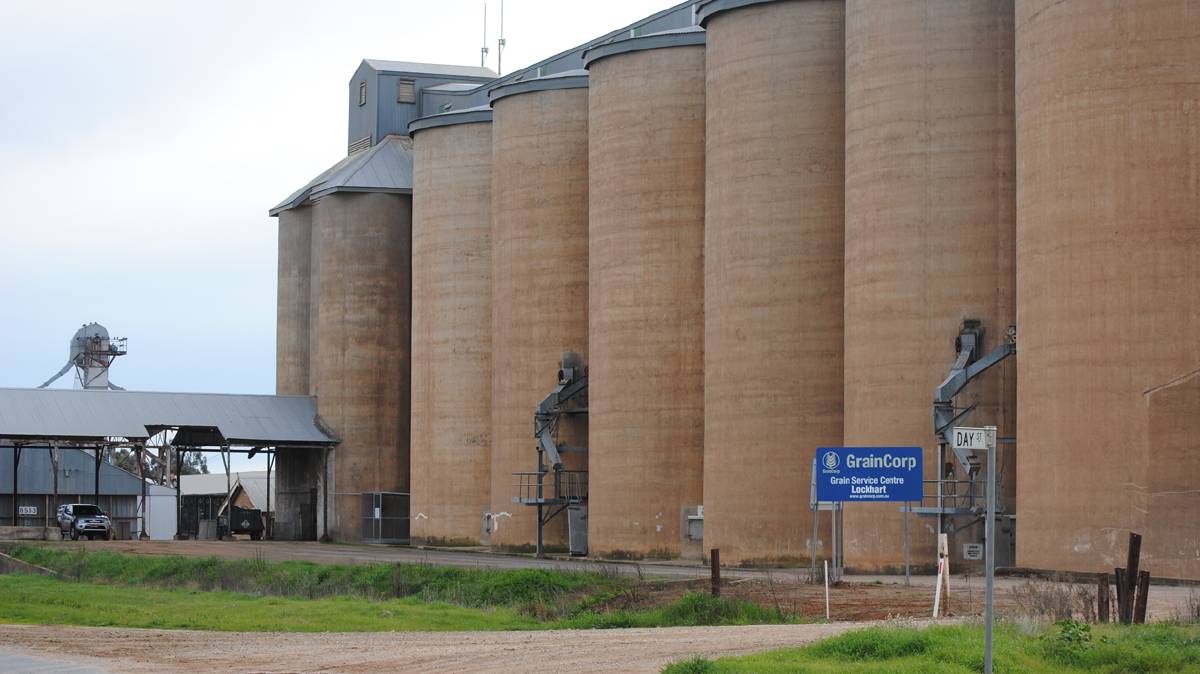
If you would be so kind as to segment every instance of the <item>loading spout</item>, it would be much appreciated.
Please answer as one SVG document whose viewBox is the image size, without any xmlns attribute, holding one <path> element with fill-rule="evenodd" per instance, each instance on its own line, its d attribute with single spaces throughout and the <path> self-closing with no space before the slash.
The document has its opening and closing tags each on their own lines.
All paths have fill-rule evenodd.
<svg viewBox="0 0 1200 674">
<path fill-rule="evenodd" d="M 1016 353 L 1016 326 L 1009 326 L 1004 343 L 980 358 L 984 329 L 980 321 L 966 320 L 956 341 L 957 353 L 956 360 L 947 377 L 936 389 L 933 405 L 933 429 L 940 442 L 953 446 L 951 435 L 953 428 L 973 411 L 975 405 L 957 409 L 953 403 L 954 398 L 972 381 L 994 366 Z M 954 449 L 960 463 L 972 476 L 977 473 L 981 462 L 977 455 L 971 450 Z"/>
</svg>

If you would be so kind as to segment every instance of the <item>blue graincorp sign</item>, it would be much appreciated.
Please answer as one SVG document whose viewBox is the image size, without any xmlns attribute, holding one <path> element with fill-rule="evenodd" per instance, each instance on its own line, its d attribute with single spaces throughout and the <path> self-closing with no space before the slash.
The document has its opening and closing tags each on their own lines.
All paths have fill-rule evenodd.
<svg viewBox="0 0 1200 674">
<path fill-rule="evenodd" d="M 823 502 L 872 501 L 920 501 L 922 497 L 922 449 L 918 447 L 824 447 L 817 450 L 816 469 L 817 500 Z"/>
</svg>

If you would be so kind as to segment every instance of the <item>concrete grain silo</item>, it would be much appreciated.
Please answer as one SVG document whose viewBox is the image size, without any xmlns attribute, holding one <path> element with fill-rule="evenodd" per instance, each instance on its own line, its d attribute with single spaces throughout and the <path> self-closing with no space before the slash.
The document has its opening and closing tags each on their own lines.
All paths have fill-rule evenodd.
<svg viewBox="0 0 1200 674">
<path fill-rule="evenodd" d="M 938 478 L 938 451 L 930 420 L 934 392 L 956 360 L 955 342 L 964 319 L 979 319 L 985 328 L 984 352 L 1001 342 L 1015 318 L 1015 198 L 1012 1 L 964 2 L 957 0 L 847 0 L 846 31 L 845 446 L 924 446 L 926 480 Z M 879 570 L 903 565 L 903 516 L 897 503 L 847 504 L 844 523 L 846 564 L 854 569 Z M 962 426 L 998 425 L 1001 437 L 1015 434 L 1015 366 L 1011 359 L 984 374 L 956 399 L 958 406 L 979 405 Z M 913 563 L 931 565 L 936 555 L 936 519 L 910 519 Z M 1005 487 L 1013 487 L 1010 445 L 1003 445 Z M 981 526 L 953 538 L 954 544 L 981 540 Z M 1006 535 L 996 547 L 1003 564 L 1012 564 Z M 957 462 L 951 451 L 945 461 Z"/>
<path fill-rule="evenodd" d="M 688 519 L 703 502 L 703 298 L 705 81 L 703 30 L 694 28 L 617 41 L 588 50 L 589 98 L 590 291 L 589 296 L 589 543 L 593 554 L 701 556 L 701 540 L 688 538 Z"/>
<path fill-rule="evenodd" d="M 1190 0 L 1129 2 L 1018 0 L 1016 7 L 1017 193 L 1017 252 L 1019 345 L 1018 565 L 1038 568 L 1097 572 L 1124 565 L 1129 529 L 1143 534 L 1141 567 L 1158 576 L 1200 576 L 1200 452 L 1195 451 L 1200 429 L 1200 338 L 1200 85 L 1200 5 Z"/>
<path fill-rule="evenodd" d="M 479 544 L 490 503 L 491 446 L 491 218 L 492 110 L 484 108 L 420 118 L 411 125 L 414 146 L 411 439 L 412 503 L 412 535 L 415 542 Z"/>
<path fill-rule="evenodd" d="M 710 0 L 699 5 L 699 18 L 707 30 L 705 308 L 704 547 L 720 547 L 723 562 L 809 557 L 812 526 L 807 502 L 812 460 L 817 447 L 842 443 L 844 111 L 844 2 L 840 0 L 784 0 L 780 1 Z"/>
<path fill-rule="evenodd" d="M 340 443 L 333 452 L 328 475 L 329 534 L 338 541 L 372 538 L 363 531 L 363 493 L 409 491 L 409 376 L 411 252 L 411 196 L 406 194 L 337 192 L 318 198 L 313 207 L 314 249 L 320 272 L 315 310 L 319 312 L 316 355 L 311 371 L 313 392 L 318 396 L 318 410 L 325 423 L 336 430 Z"/>
<path fill-rule="evenodd" d="M 490 543 L 501 546 L 530 546 L 536 539 L 536 509 L 511 502 L 518 493 L 513 473 L 533 471 L 537 462 L 532 431 L 534 410 L 557 383 L 559 364 L 564 352 L 586 354 L 588 338 L 588 99 L 586 71 L 570 72 L 507 84 L 492 90 L 493 120 L 492 246 L 493 356 L 491 505 L 493 520 Z M 586 446 L 586 422 L 576 418 L 559 429 L 567 445 Z M 560 517 L 548 531 L 548 542 L 555 542 L 564 520 Z"/>
<path fill-rule="evenodd" d="M 312 209 L 308 206 L 281 212 L 278 217 L 278 278 L 277 311 L 276 393 L 283 395 L 307 395 L 309 376 L 309 317 L 312 227 Z"/>
<path fill-rule="evenodd" d="M 311 276 L 312 207 L 301 207 L 281 212 L 278 216 L 278 257 L 276 393 L 282 395 L 309 395 L 309 344 Z M 277 486 L 282 479 L 286 487 L 275 489 L 275 511 L 280 515 L 275 519 L 274 535 L 282 540 L 303 538 L 301 520 L 295 516 L 310 491 L 307 485 L 316 481 L 314 454 L 317 450 L 296 449 L 278 453 L 276 462 Z"/>
</svg>

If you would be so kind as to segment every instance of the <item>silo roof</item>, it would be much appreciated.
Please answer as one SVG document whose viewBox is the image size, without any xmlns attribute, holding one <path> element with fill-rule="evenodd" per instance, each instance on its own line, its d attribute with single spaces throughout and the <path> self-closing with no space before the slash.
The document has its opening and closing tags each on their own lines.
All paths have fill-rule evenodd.
<svg viewBox="0 0 1200 674">
<path fill-rule="evenodd" d="M 409 133 L 414 134 L 420 130 L 438 127 L 472 123 L 490 123 L 492 119 L 492 108 L 488 105 L 483 105 L 456 111 L 451 111 L 418 118 L 409 124 Z"/>
<path fill-rule="evenodd" d="M 766 4 L 781 1 L 779 0 L 700 0 L 696 6 L 696 20 L 701 26 L 705 25 L 708 19 L 719 13 L 747 6 L 761 4 Z"/>
<path fill-rule="evenodd" d="M 411 194 L 413 181 L 412 156 L 412 141 L 408 136 L 388 135 L 380 142 L 369 148 L 350 154 L 322 173 L 269 211 L 270 216 L 274 216 L 283 211 L 305 205 L 317 198 L 336 192 L 379 192 Z"/>
<path fill-rule="evenodd" d="M 373 59 L 363 59 L 371 68 L 379 72 L 393 74 L 429 75 L 444 77 L 463 77 L 490 80 L 498 77 L 497 73 L 486 67 L 467 66 Z"/>
<path fill-rule="evenodd" d="M 588 72 L 583 69 L 575 69 L 531 79 L 506 83 L 495 88 L 490 91 L 490 97 L 492 102 L 508 96 L 531 92 L 583 88 L 588 87 Z"/>
<path fill-rule="evenodd" d="M 583 57 L 586 69 L 594 62 L 603 58 L 619 54 L 640 51 L 655 49 L 698 45 L 703 46 L 706 41 L 706 34 L 703 28 L 696 26 L 665 31 L 613 41 L 592 47 L 584 52 Z"/>
</svg>

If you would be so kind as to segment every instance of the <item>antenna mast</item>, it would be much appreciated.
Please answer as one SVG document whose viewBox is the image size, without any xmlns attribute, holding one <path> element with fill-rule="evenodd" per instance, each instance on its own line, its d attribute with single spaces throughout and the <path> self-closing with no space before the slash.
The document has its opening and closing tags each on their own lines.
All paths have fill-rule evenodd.
<svg viewBox="0 0 1200 674">
<path fill-rule="evenodd" d="M 502 76 L 502 70 L 501 63 L 503 50 L 506 45 L 506 41 L 504 37 L 504 0 L 500 0 L 500 30 L 497 49 L 497 74 Z"/>
<path fill-rule="evenodd" d="M 487 5 L 486 0 L 483 4 L 483 40 L 481 50 L 481 67 L 486 67 L 486 59 L 489 52 L 487 44 Z"/>
</svg>

